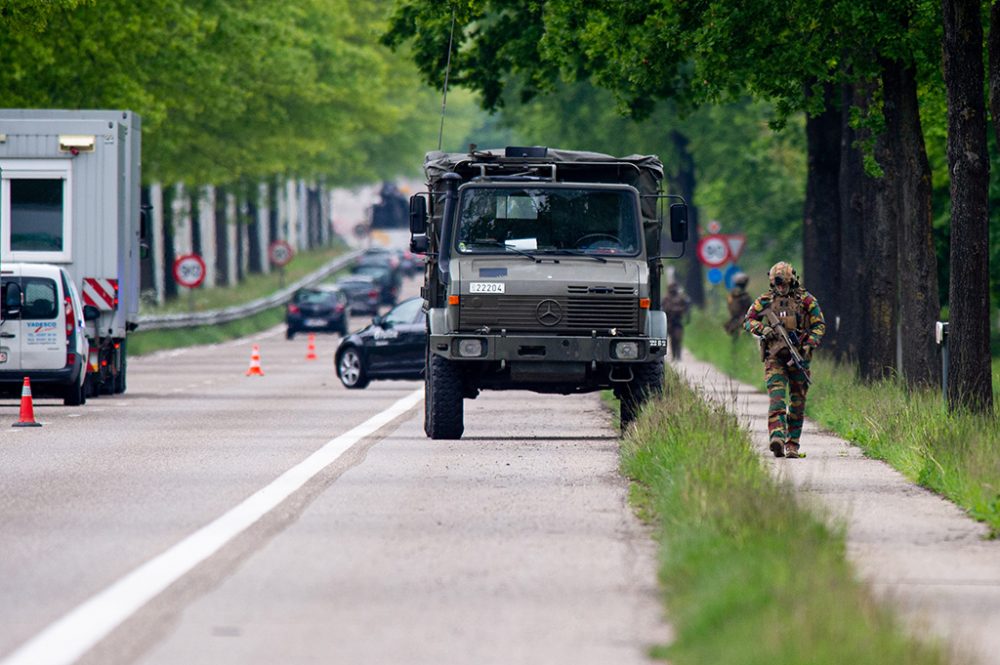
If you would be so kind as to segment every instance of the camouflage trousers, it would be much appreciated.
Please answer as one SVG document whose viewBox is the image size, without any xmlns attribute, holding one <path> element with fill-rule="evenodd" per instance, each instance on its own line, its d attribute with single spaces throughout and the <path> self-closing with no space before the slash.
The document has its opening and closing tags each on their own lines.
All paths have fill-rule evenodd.
<svg viewBox="0 0 1000 665">
<path fill-rule="evenodd" d="M 765 381 L 769 397 L 768 424 L 769 442 L 777 440 L 782 443 L 798 447 L 801 436 L 808 387 L 806 380 L 808 368 L 804 371 L 794 366 L 789 366 L 769 356 L 765 361 Z"/>
</svg>

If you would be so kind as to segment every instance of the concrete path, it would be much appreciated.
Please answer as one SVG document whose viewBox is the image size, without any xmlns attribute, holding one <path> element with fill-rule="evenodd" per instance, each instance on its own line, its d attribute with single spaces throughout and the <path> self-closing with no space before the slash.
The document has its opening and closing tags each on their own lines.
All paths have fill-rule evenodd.
<svg viewBox="0 0 1000 665">
<path fill-rule="evenodd" d="M 804 497 L 817 499 L 833 516 L 847 524 L 848 554 L 862 577 L 879 596 L 893 600 L 914 632 L 945 637 L 954 653 L 972 656 L 973 663 L 1000 664 L 1000 542 L 984 540 L 988 530 L 952 503 L 910 482 L 887 464 L 864 457 L 860 449 L 806 421 L 801 444 L 808 458 L 795 460 L 775 459 L 767 448 L 767 395 L 763 391 L 763 372 L 760 386 L 749 386 L 730 379 L 710 365 L 696 360 L 685 350 L 682 361 L 673 365 L 688 382 L 711 399 L 725 404 L 750 430 L 753 443 L 778 476 L 792 481 Z"/>
</svg>

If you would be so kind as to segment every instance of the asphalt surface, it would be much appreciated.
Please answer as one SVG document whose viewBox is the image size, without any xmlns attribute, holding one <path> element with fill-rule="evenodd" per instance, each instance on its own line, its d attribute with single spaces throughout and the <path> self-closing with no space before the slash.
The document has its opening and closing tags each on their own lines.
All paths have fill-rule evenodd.
<svg viewBox="0 0 1000 665">
<path fill-rule="evenodd" d="M 419 382 L 374 382 L 365 390 L 346 391 L 332 372 L 336 336 L 317 336 L 319 361 L 305 361 L 306 336 L 287 342 L 280 327 L 252 338 L 129 360 L 129 393 L 72 407 L 40 398 L 34 408 L 43 428 L 13 429 L 18 403 L 0 403 L 0 664 L 27 653 L 23 662 L 73 662 L 76 647 L 86 663 L 616 663 L 647 662 L 648 647 L 669 640 L 656 587 L 655 547 L 626 504 L 627 485 L 618 473 L 617 436 L 599 396 L 548 397 L 527 393 L 492 393 L 466 403 L 466 436 L 457 442 L 429 441 L 423 434 Z M 253 505 L 262 511 L 258 519 L 194 556 L 199 533 L 217 535 L 234 522 L 227 516 Z M 343 448 L 298 485 L 285 483 L 286 472 L 337 446 Z M 260 344 L 264 377 L 245 377 L 252 342 Z M 283 484 L 291 488 L 271 509 L 260 508 L 259 493 Z M 355 430 L 374 418 L 387 420 L 374 432 Z M 16 651 L 27 644 L 38 651 Z"/>
<path fill-rule="evenodd" d="M 697 361 L 685 351 L 677 369 L 710 399 L 725 405 L 749 428 L 754 445 L 776 474 L 794 484 L 801 496 L 846 529 L 848 554 L 861 576 L 878 595 L 898 608 L 914 635 L 942 641 L 958 661 L 1000 665 L 1000 542 L 985 540 L 989 530 L 942 497 L 917 486 L 883 462 L 866 458 L 859 448 L 806 420 L 801 443 L 806 459 L 775 459 L 767 448 L 767 395 L 760 388 L 732 380 L 708 364 Z M 823 376 L 813 376 L 813 381 L 823 381 Z"/>
</svg>

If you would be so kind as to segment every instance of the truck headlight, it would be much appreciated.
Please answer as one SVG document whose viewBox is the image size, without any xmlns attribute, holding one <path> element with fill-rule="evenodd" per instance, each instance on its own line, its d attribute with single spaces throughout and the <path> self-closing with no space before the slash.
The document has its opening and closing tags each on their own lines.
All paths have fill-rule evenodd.
<svg viewBox="0 0 1000 665">
<path fill-rule="evenodd" d="M 617 342 L 612 346 L 613 354 L 617 359 L 630 360 L 634 360 L 638 358 L 639 354 L 639 346 L 638 342 L 632 341 L 625 341 L 621 342 Z"/>
<path fill-rule="evenodd" d="M 484 346 L 482 340 L 478 339 L 461 339 L 458 343 L 458 355 L 462 357 L 479 357 L 483 355 Z"/>
</svg>

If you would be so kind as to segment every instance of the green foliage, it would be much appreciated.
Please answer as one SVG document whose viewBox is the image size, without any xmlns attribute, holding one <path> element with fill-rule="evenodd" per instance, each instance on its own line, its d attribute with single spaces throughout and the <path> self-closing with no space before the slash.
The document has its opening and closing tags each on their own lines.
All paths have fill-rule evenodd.
<svg viewBox="0 0 1000 665">
<path fill-rule="evenodd" d="M 131 108 L 144 118 L 144 175 L 147 180 L 226 183 L 281 174 L 352 183 L 393 175 L 418 159 L 436 131 L 433 92 L 421 87 L 415 69 L 405 54 L 394 54 L 376 44 L 383 27 L 383 6 L 342 0 L 304 0 L 295 4 L 266 0 L 249 4 L 232 0 L 148 0 L 138 12 L 135 3 L 124 0 L 35 2 L 8 0 L 0 5 L 0 93 L 6 106 L 40 108 Z"/>
<path fill-rule="evenodd" d="M 821 350 L 813 363 L 813 383 L 807 400 L 807 415 L 823 426 L 860 446 L 868 456 L 886 461 L 913 481 L 948 498 L 988 525 L 995 536 L 1000 535 L 1000 423 L 995 419 L 964 413 L 948 413 L 939 390 L 908 390 L 902 382 L 892 379 L 869 385 L 859 381 L 852 367 L 837 364 L 823 357 Z M 722 313 L 695 312 L 684 341 L 693 353 L 736 379 L 763 389 L 762 368 L 754 339 L 747 334 L 732 343 L 722 331 Z M 1000 364 L 995 363 L 994 376 L 1000 371 Z"/>
<path fill-rule="evenodd" d="M 559 84 L 553 92 L 522 105 L 507 103 L 500 113 L 503 122 L 528 143 L 600 151 L 618 155 L 655 153 L 661 156 L 668 174 L 676 169 L 675 148 L 667 130 L 678 129 L 691 139 L 688 147 L 694 158 L 698 180 L 696 201 L 703 220 L 719 219 L 727 233 L 747 233 L 749 252 L 765 253 L 768 257 L 786 256 L 796 248 L 800 239 L 806 160 L 801 116 L 796 117 L 782 133 L 769 129 L 770 106 L 745 99 L 703 108 L 681 118 L 668 103 L 640 122 L 623 116 L 611 93 L 584 82 L 570 85 Z"/>
<path fill-rule="evenodd" d="M 673 663 L 784 664 L 946 663 L 943 653 L 908 638 L 890 612 L 872 600 L 846 561 L 844 535 L 800 506 L 791 487 L 773 480 L 734 417 L 718 406 L 709 406 L 668 370 L 664 397 L 649 403 L 622 447 L 622 469 L 635 482 L 632 493 L 644 515 L 652 517 L 661 546 L 661 579 L 664 597 L 676 635 L 674 643 L 655 652 Z"/>
</svg>

